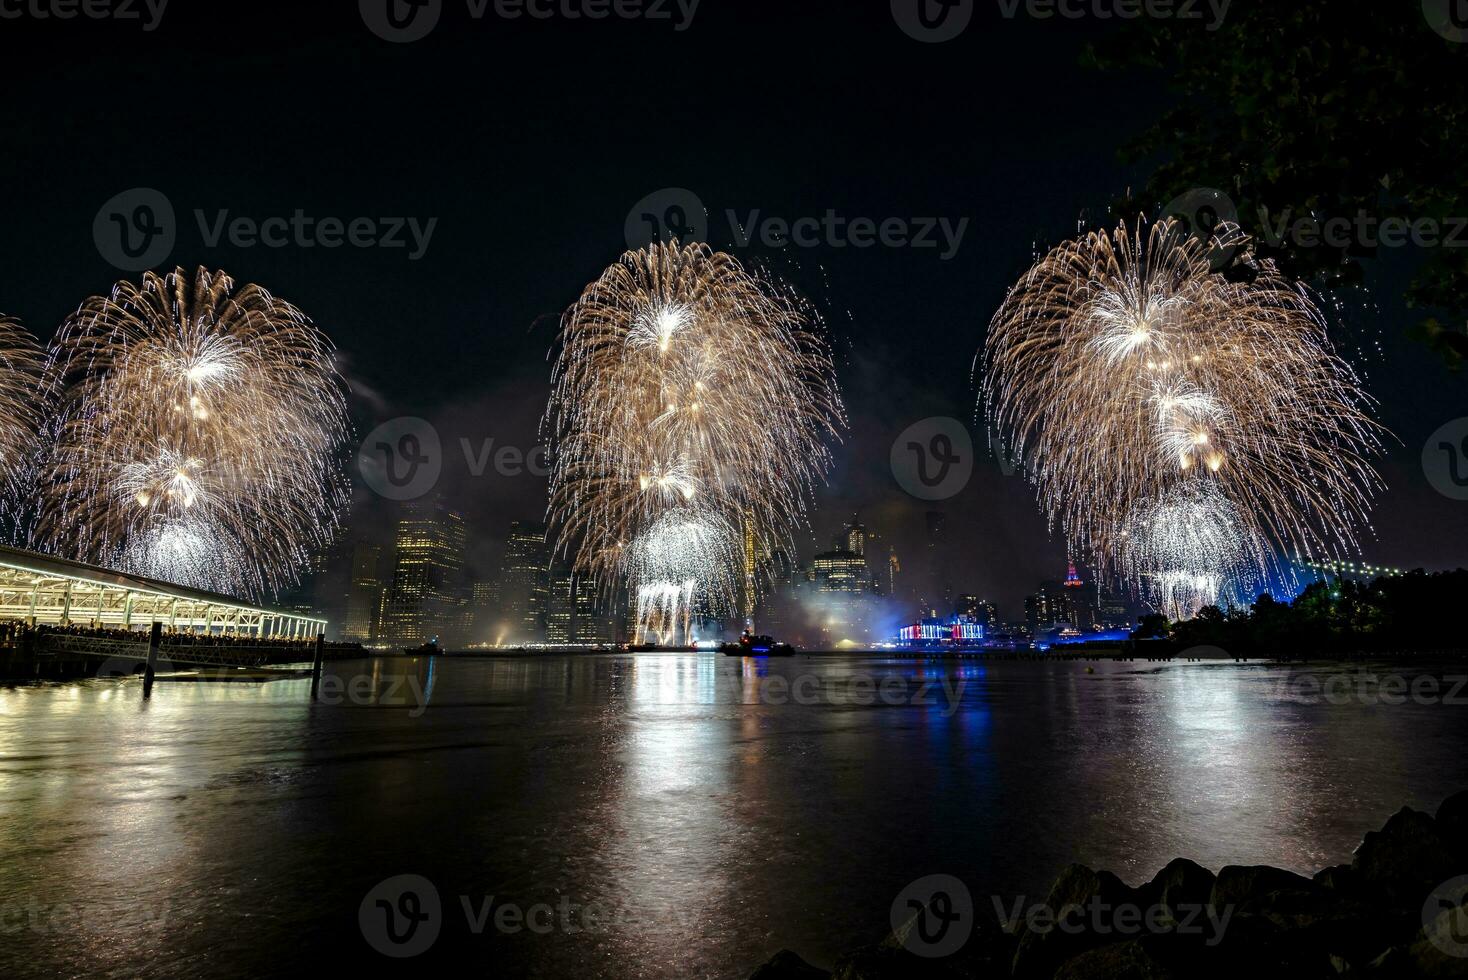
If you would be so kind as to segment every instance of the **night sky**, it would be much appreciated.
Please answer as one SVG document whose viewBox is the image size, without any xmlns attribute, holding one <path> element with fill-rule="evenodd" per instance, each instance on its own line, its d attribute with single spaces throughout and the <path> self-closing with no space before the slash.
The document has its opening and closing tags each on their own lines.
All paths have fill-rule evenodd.
<svg viewBox="0 0 1468 980">
<path fill-rule="evenodd" d="M 708 209 L 709 241 L 788 281 L 825 315 L 852 424 L 813 519 L 820 545 L 853 510 L 914 555 L 928 505 L 908 497 L 892 479 L 888 451 L 900 431 L 931 415 L 975 421 L 974 358 L 991 314 L 1036 253 L 1085 226 L 1115 222 L 1106 205 L 1147 176 L 1118 162 L 1117 150 L 1167 103 L 1156 77 L 1100 74 L 1079 64 L 1083 44 L 1112 25 L 1002 18 L 997 3 L 979 3 L 968 31 L 948 44 L 920 44 L 899 30 L 885 0 L 702 1 L 686 31 L 667 20 L 470 19 L 463 0 L 447 0 L 438 28 L 417 43 L 389 44 L 368 31 L 355 2 L 296 3 L 172 0 L 155 31 L 136 22 L 0 20 L 8 151 L 0 159 L 5 258 L 0 270 L 0 308 L 46 339 L 80 301 L 126 276 L 98 252 L 92 222 L 107 199 L 137 186 L 162 190 L 177 212 L 178 236 L 166 264 L 219 268 L 299 305 L 339 346 L 360 435 L 395 415 L 432 419 L 447 450 L 440 488 L 470 521 L 477 572 L 493 574 L 508 521 L 542 516 L 545 482 L 534 477 L 470 476 L 458 440 L 531 448 L 548 391 L 549 353 L 560 313 L 626 246 L 623 228 L 634 203 L 666 187 L 690 188 Z M 1397 436 L 1365 560 L 1398 566 L 1456 567 L 1468 536 L 1468 505 L 1437 494 L 1419 461 L 1428 434 L 1464 412 L 1464 380 L 1404 335 L 1413 316 L 1399 298 L 1415 257 L 1403 251 L 1367 268 L 1376 310 L 1356 304 L 1337 334 Z M 982 456 L 965 492 L 942 504 L 959 558 L 958 589 L 992 597 L 1009 618 L 1040 579 L 1064 574 L 1064 548 L 1047 534 L 1029 487 Z M 942 248 L 736 247 L 726 211 L 745 215 L 968 220 L 956 254 L 945 261 Z M 424 256 L 412 261 L 407 248 L 208 246 L 194 211 L 259 219 L 284 216 L 438 219 Z M 377 535 L 391 510 L 358 482 L 353 534 Z"/>
</svg>

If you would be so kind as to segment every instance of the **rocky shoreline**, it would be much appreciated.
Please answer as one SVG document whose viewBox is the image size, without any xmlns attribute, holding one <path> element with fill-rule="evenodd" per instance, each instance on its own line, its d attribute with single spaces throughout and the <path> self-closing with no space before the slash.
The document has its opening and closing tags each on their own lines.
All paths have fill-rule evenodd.
<svg viewBox="0 0 1468 980">
<path fill-rule="evenodd" d="M 1367 977 L 1468 977 L 1468 790 L 1444 800 L 1434 815 L 1404 807 L 1360 842 L 1350 863 L 1323 869 L 1310 878 L 1270 866 L 1227 866 L 1214 873 L 1184 858 L 1175 859 L 1146 884 L 1132 888 L 1110 873 L 1072 864 L 1059 875 L 1043 905 L 1009 910 L 1007 923 L 981 902 L 954 903 L 952 895 L 937 896 L 879 943 L 843 954 L 830 972 L 811 965 L 793 951 L 783 949 L 755 970 L 750 980 L 904 980 L 908 978 L 1016 978 L 1020 980 L 1092 980 L 1096 978 L 1163 980 L 1243 976 L 1304 978 Z M 935 938 L 950 928 L 965 928 L 968 938 L 951 953 Z M 970 922 L 963 924 L 953 911 L 966 906 Z"/>
</svg>

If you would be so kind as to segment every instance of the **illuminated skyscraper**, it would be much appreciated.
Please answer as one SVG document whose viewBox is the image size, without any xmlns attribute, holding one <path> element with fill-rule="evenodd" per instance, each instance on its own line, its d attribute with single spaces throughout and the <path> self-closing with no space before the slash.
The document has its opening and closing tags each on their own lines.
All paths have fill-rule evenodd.
<svg viewBox="0 0 1468 980">
<path fill-rule="evenodd" d="M 462 517 L 435 498 L 405 503 L 397 526 L 395 562 L 392 579 L 383 603 L 381 637 L 392 645 L 415 647 L 435 638 L 445 645 L 465 638 L 455 635 L 455 627 L 461 624 L 468 599 L 464 574 L 467 533 Z"/>
<path fill-rule="evenodd" d="M 473 643 L 497 642 L 499 632 L 498 621 L 501 611 L 501 600 L 500 583 L 497 577 L 474 582 L 471 595 L 471 639 Z"/>
<path fill-rule="evenodd" d="M 558 563 L 550 570 L 547 580 L 547 592 L 545 612 L 545 641 L 550 644 L 567 645 L 574 642 L 573 628 L 575 619 L 576 579 L 570 568 Z"/>
<path fill-rule="evenodd" d="M 1064 586 L 1068 598 L 1072 624 L 1083 630 L 1090 629 L 1096 626 L 1100 617 L 1098 589 L 1095 583 L 1089 583 L 1082 580 L 1073 561 L 1068 563 L 1067 577 Z"/>
<path fill-rule="evenodd" d="M 615 618 L 606 611 L 613 604 L 598 595 L 595 583 L 588 578 L 574 574 L 569 567 L 558 562 L 552 568 L 548 577 L 545 623 L 545 639 L 547 643 L 579 646 L 613 643 L 617 637 Z"/>
<path fill-rule="evenodd" d="M 376 639 L 379 631 L 379 618 L 383 589 L 381 564 L 382 552 L 381 546 L 360 540 L 354 547 L 342 632 L 345 641 L 368 642 Z"/>
<path fill-rule="evenodd" d="M 544 524 L 515 520 L 510 526 L 500 580 L 501 600 L 506 633 L 502 641 L 510 643 L 537 642 L 544 639 L 549 595 L 550 557 Z"/>
<path fill-rule="evenodd" d="M 1054 581 L 1042 582 L 1039 592 L 1026 598 L 1025 603 L 1027 623 L 1031 631 L 1043 631 L 1062 626 L 1073 626 L 1076 622 L 1074 590 Z"/>
<path fill-rule="evenodd" d="M 868 568 L 864 557 L 847 550 L 837 550 L 816 555 L 812 562 L 815 590 L 813 601 L 822 619 L 823 642 L 837 645 L 843 641 L 858 643 L 870 642 L 870 622 L 874 601 Z"/>
</svg>

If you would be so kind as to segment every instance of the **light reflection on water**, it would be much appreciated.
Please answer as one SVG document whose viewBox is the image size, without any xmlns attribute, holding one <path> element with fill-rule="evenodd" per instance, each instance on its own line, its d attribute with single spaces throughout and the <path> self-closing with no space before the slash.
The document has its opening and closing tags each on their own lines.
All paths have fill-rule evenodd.
<svg viewBox="0 0 1468 980">
<path fill-rule="evenodd" d="M 1271 863 L 1305 872 L 1346 859 L 1361 836 L 1404 803 L 1427 809 L 1468 782 L 1461 737 L 1468 705 L 1313 703 L 1281 692 L 1282 669 L 1228 663 L 1175 665 L 1044 663 L 911 663 L 851 655 L 755 661 L 710 654 L 380 661 L 335 665 L 314 706 L 305 679 L 223 686 L 160 682 L 147 703 L 136 679 L 0 690 L 0 973 L 10 976 L 98 973 L 235 976 L 379 961 L 357 931 L 357 904 L 377 880 L 411 871 L 436 882 L 447 916 L 439 943 L 413 965 L 432 969 L 465 954 L 511 976 L 743 976 L 778 947 L 792 946 L 818 962 L 882 935 L 889 902 L 908 880 L 939 871 L 960 875 L 977 898 L 1042 893 L 1062 864 L 1075 859 L 1140 881 L 1178 854 L 1206 864 Z M 472 935 L 458 899 L 590 907 L 615 924 L 605 931 Z"/>
</svg>

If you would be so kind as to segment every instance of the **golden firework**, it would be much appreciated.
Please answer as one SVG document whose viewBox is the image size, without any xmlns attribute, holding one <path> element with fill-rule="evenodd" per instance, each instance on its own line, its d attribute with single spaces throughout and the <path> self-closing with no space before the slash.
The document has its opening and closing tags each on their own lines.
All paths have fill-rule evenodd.
<svg viewBox="0 0 1468 980">
<path fill-rule="evenodd" d="M 346 485 L 339 458 L 349 431 L 343 386 L 329 342 L 299 310 L 252 283 L 238 288 L 228 275 L 200 268 L 192 277 L 180 268 L 165 276 L 146 272 L 141 283 L 119 282 L 108 296 L 91 297 L 65 322 L 54 343 L 47 371 L 47 389 L 56 398 L 51 447 L 45 458 L 36 539 L 46 550 L 191 585 L 254 598 L 294 582 L 308 552 L 329 542 L 346 502 Z"/>
<path fill-rule="evenodd" d="M 828 346 L 813 328 L 813 314 L 776 284 L 748 273 L 734 258 L 698 245 L 672 243 L 628 252 L 589 286 L 564 318 L 546 423 L 553 450 L 550 513 L 558 549 L 609 590 L 626 577 L 639 601 L 639 629 L 667 641 L 681 632 L 686 638 L 692 605 L 703 599 L 716 608 L 729 608 L 743 573 L 739 557 L 747 526 L 767 551 L 787 539 L 805 513 L 811 488 L 830 466 L 827 438 L 836 437 L 845 421 Z"/>
<path fill-rule="evenodd" d="M 1002 439 L 1023 460 L 1052 528 L 1060 528 L 1069 546 L 1139 587 L 1160 579 L 1242 584 L 1263 581 L 1279 553 L 1335 554 L 1353 549 L 1381 480 L 1373 464 L 1384 431 L 1369 417 L 1373 405 L 1351 367 L 1332 351 L 1320 313 L 1304 289 L 1284 279 L 1271 262 L 1257 260 L 1236 227 L 1226 225 L 1212 241 L 1199 241 L 1172 220 L 1151 226 L 1092 233 L 1051 250 L 1013 287 L 992 321 L 983 353 L 983 398 Z M 1215 249 L 1239 249 L 1239 264 L 1229 276 L 1211 271 L 1208 255 Z M 1178 527 L 1183 518 L 1229 526 Z M 1205 541 L 1221 542 L 1210 557 Z"/>
</svg>

